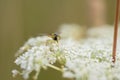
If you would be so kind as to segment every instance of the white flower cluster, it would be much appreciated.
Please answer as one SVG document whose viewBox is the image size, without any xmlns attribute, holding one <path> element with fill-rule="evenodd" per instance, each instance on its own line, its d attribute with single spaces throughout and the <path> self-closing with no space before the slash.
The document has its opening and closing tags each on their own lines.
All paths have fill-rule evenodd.
<svg viewBox="0 0 120 80">
<path fill-rule="evenodd" d="M 78 40 L 81 38 L 83 38 L 85 34 L 85 27 L 82 27 L 76 24 L 63 24 L 59 27 L 61 28 L 57 31 L 61 33 L 60 36 L 62 36 L 62 38 L 65 38 L 63 39 L 68 38 L 72 38 Z"/>
<path fill-rule="evenodd" d="M 40 71 L 41 67 L 42 68 L 46 69 L 48 67 L 46 66 L 55 67 L 51 65 L 54 64 L 56 61 L 58 57 L 57 56 L 57 55 L 61 56 L 63 55 L 59 54 L 59 47 L 58 43 L 51 38 L 47 36 L 39 36 L 41 37 L 33 38 L 29 39 L 28 42 L 26 42 L 24 46 L 20 48 L 20 49 L 17 54 L 17 56 L 19 56 L 15 61 L 16 64 L 19 65 L 22 70 L 22 72 L 19 72 L 16 70 L 11 71 L 13 72 L 13 76 L 17 75 L 18 74 L 22 75 L 24 79 L 28 79 L 29 78 L 29 74 L 33 71 L 36 71 L 36 73 L 34 77 L 32 77 L 36 80 Z M 23 53 L 22 54 L 22 55 L 19 54 Z"/>
<path fill-rule="evenodd" d="M 68 51 L 69 55 L 68 55 L 65 66 L 63 70 L 63 76 L 67 78 L 72 78 L 76 80 L 120 80 L 120 75 L 119 77 L 120 71 L 120 51 L 119 46 L 120 48 L 120 43 L 118 42 L 117 57 L 116 55 L 117 59 L 116 65 L 115 63 L 113 68 L 112 57 L 112 52 L 113 34 L 113 27 L 98 27 L 100 28 L 95 28 L 91 29 L 88 31 L 89 35 L 87 39 L 83 40 L 83 42 L 76 46 L 71 47 Z M 119 41 L 120 39 L 119 37 L 118 41 Z M 71 52 L 70 54 L 69 52 Z"/>
<path fill-rule="evenodd" d="M 36 80 L 39 74 L 41 68 L 47 69 L 47 67 L 50 67 L 62 72 L 63 73 L 63 77 L 67 78 L 71 78 L 75 80 L 120 80 L 119 73 L 120 75 L 120 51 L 119 46 L 120 48 L 120 42 L 118 42 L 117 54 L 116 58 L 116 62 L 113 66 L 112 59 L 113 31 L 113 27 L 100 27 L 98 28 L 93 28 L 88 30 L 88 37 L 79 41 L 75 41 L 75 40 L 70 38 L 66 39 L 60 39 L 58 43 L 51 38 L 46 36 L 41 36 L 36 38 L 32 38 L 28 40 L 22 48 L 18 51 L 17 58 L 15 61 L 16 64 L 19 65 L 22 70 L 20 73 L 18 70 L 13 70 L 13 76 L 17 75 L 18 74 L 22 75 L 24 79 L 28 79 L 31 72 L 36 71 L 34 78 Z M 55 62 L 58 61 L 60 62 L 62 67 L 59 68 L 54 65 Z M 120 40 L 120 38 L 117 39 Z"/>
</svg>

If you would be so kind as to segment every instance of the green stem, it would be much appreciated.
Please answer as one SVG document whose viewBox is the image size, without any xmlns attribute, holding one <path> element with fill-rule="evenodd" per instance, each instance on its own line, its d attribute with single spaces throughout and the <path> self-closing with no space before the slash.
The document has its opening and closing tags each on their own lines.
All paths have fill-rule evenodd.
<svg viewBox="0 0 120 80">
<path fill-rule="evenodd" d="M 53 65 L 50 64 L 46 65 L 58 71 L 63 72 L 63 70 L 58 67 L 57 67 Z"/>
<path fill-rule="evenodd" d="M 38 76 L 40 72 L 40 68 L 39 68 L 35 75 L 34 77 L 33 75 L 33 80 L 37 80 Z"/>
</svg>

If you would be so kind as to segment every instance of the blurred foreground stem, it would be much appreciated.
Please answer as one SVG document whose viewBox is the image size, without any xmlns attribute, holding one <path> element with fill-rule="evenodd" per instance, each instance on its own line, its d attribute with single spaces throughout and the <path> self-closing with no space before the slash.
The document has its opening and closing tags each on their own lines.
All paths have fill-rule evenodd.
<svg viewBox="0 0 120 80">
<path fill-rule="evenodd" d="M 118 30 L 118 26 L 119 16 L 119 10 L 120 0 L 117 0 L 116 5 L 116 14 L 115 21 L 114 32 L 113 45 L 113 55 L 112 53 L 113 63 L 117 62 L 116 61 L 116 53 L 117 41 Z"/>
</svg>

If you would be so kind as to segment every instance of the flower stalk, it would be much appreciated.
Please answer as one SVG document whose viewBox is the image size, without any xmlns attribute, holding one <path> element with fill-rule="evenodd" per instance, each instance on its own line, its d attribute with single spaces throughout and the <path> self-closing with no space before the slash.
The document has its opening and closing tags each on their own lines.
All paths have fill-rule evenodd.
<svg viewBox="0 0 120 80">
<path fill-rule="evenodd" d="M 116 4 L 117 2 L 116 9 L 116 14 L 115 21 L 114 32 L 113 45 L 113 54 L 112 52 L 113 63 L 115 63 L 116 59 L 116 53 L 117 41 L 118 30 L 118 26 L 119 16 L 119 10 L 120 0 L 117 0 Z"/>
<path fill-rule="evenodd" d="M 62 69 L 59 68 L 53 65 L 49 64 L 47 66 L 54 69 L 58 71 L 63 72 Z"/>
</svg>

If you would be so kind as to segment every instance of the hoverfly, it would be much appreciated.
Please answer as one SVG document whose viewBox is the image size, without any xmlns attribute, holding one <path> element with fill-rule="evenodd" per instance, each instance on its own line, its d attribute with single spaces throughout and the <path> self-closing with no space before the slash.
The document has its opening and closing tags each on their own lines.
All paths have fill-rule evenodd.
<svg viewBox="0 0 120 80">
<path fill-rule="evenodd" d="M 47 36 L 51 37 L 55 42 L 56 40 L 57 44 L 60 39 L 60 35 L 56 33 L 53 33 Z"/>
</svg>

